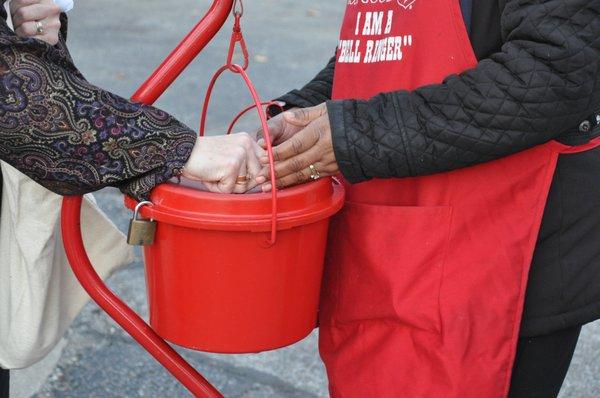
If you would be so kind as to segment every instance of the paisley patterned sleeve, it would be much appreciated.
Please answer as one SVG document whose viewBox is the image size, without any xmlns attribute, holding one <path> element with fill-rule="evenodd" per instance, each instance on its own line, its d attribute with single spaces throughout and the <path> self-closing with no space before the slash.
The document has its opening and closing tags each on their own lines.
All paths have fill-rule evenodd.
<svg viewBox="0 0 600 398">
<path fill-rule="evenodd" d="M 19 38 L 0 19 L 0 159 L 10 164 L 47 188 L 62 195 L 77 195 L 114 185 L 137 199 L 146 199 L 152 188 L 178 174 L 188 158 L 195 142 L 196 134 L 168 114 L 156 108 L 132 102 L 89 84 L 74 65 L 63 40 L 55 47 L 37 40 Z"/>
</svg>

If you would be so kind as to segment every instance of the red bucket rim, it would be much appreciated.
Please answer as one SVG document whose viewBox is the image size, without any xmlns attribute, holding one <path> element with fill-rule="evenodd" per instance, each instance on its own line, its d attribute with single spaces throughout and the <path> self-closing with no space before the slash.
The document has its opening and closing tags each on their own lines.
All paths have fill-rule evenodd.
<svg viewBox="0 0 600 398">
<path fill-rule="evenodd" d="M 271 193 L 233 194 L 220 194 L 203 191 L 169 182 L 156 187 L 152 192 L 151 197 L 152 206 L 144 206 L 139 213 L 143 217 L 166 223 L 185 227 L 232 231 L 249 231 L 262 232 L 271 230 L 272 202 Z M 279 230 L 308 224 L 328 218 L 340 210 L 343 206 L 344 188 L 329 177 L 317 181 L 278 191 L 278 211 L 277 226 Z M 138 202 L 129 197 L 125 197 L 125 206 L 133 210 Z"/>
</svg>

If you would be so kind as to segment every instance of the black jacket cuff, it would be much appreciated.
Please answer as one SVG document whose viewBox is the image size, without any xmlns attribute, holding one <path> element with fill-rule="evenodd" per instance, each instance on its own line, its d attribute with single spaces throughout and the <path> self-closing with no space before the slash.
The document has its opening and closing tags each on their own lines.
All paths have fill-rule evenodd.
<svg viewBox="0 0 600 398">
<path fill-rule="evenodd" d="M 360 160 L 354 150 L 352 143 L 347 135 L 347 130 L 345 124 L 344 114 L 345 112 L 344 108 L 348 101 L 344 100 L 328 101 L 327 106 L 331 128 L 334 152 L 339 169 L 346 180 L 351 183 L 358 183 L 369 179 L 363 172 L 360 166 Z"/>
</svg>

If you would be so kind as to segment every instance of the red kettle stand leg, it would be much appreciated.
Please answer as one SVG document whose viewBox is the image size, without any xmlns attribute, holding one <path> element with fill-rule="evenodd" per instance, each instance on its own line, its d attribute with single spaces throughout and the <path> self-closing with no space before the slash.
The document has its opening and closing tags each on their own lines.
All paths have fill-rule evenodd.
<svg viewBox="0 0 600 398">
<path fill-rule="evenodd" d="M 82 197 L 65 197 L 62 204 L 61 227 L 65 251 L 74 273 L 81 284 L 93 300 L 196 397 L 207 398 L 223 397 L 209 382 L 188 363 L 139 316 L 114 294 L 108 288 L 95 271 L 86 253 L 81 232 L 81 224 L 80 220 Z M 151 105 L 168 88 L 179 75 L 210 41 L 226 21 L 233 6 L 234 0 L 214 0 L 209 10 L 202 19 L 131 98 L 135 101 Z"/>
<path fill-rule="evenodd" d="M 82 197 L 65 197 L 63 201 L 61 222 L 64 244 L 68 259 L 78 280 L 94 301 L 107 313 L 175 377 L 196 397 L 216 398 L 223 396 L 211 384 L 190 365 L 141 318 L 113 293 L 109 290 L 95 271 L 88 257 L 84 247 L 80 226 L 80 218 Z"/>
</svg>

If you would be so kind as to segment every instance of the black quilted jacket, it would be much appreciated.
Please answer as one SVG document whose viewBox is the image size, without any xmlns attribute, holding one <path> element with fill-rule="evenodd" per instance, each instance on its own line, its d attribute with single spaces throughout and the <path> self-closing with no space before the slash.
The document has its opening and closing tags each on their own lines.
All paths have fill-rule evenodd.
<svg viewBox="0 0 600 398">
<path fill-rule="evenodd" d="M 556 138 L 573 143 L 600 132 L 594 114 L 600 110 L 600 0 L 474 0 L 471 23 L 471 42 L 480 61 L 477 67 L 457 76 L 450 76 L 441 84 L 424 87 L 412 92 L 399 91 L 377 95 L 368 101 L 352 100 L 330 101 L 335 64 L 333 59 L 304 89 L 292 91 L 279 99 L 291 106 L 311 107 L 327 100 L 337 160 L 344 177 L 355 183 L 374 178 L 416 176 L 446 171 L 500 158 Z M 548 202 L 531 274 L 522 331 L 522 335 L 535 335 L 598 319 L 600 313 L 600 199 L 600 149 L 582 154 L 561 157 Z M 587 130 L 587 119 L 592 129 L 585 136 L 578 129 Z"/>
</svg>

